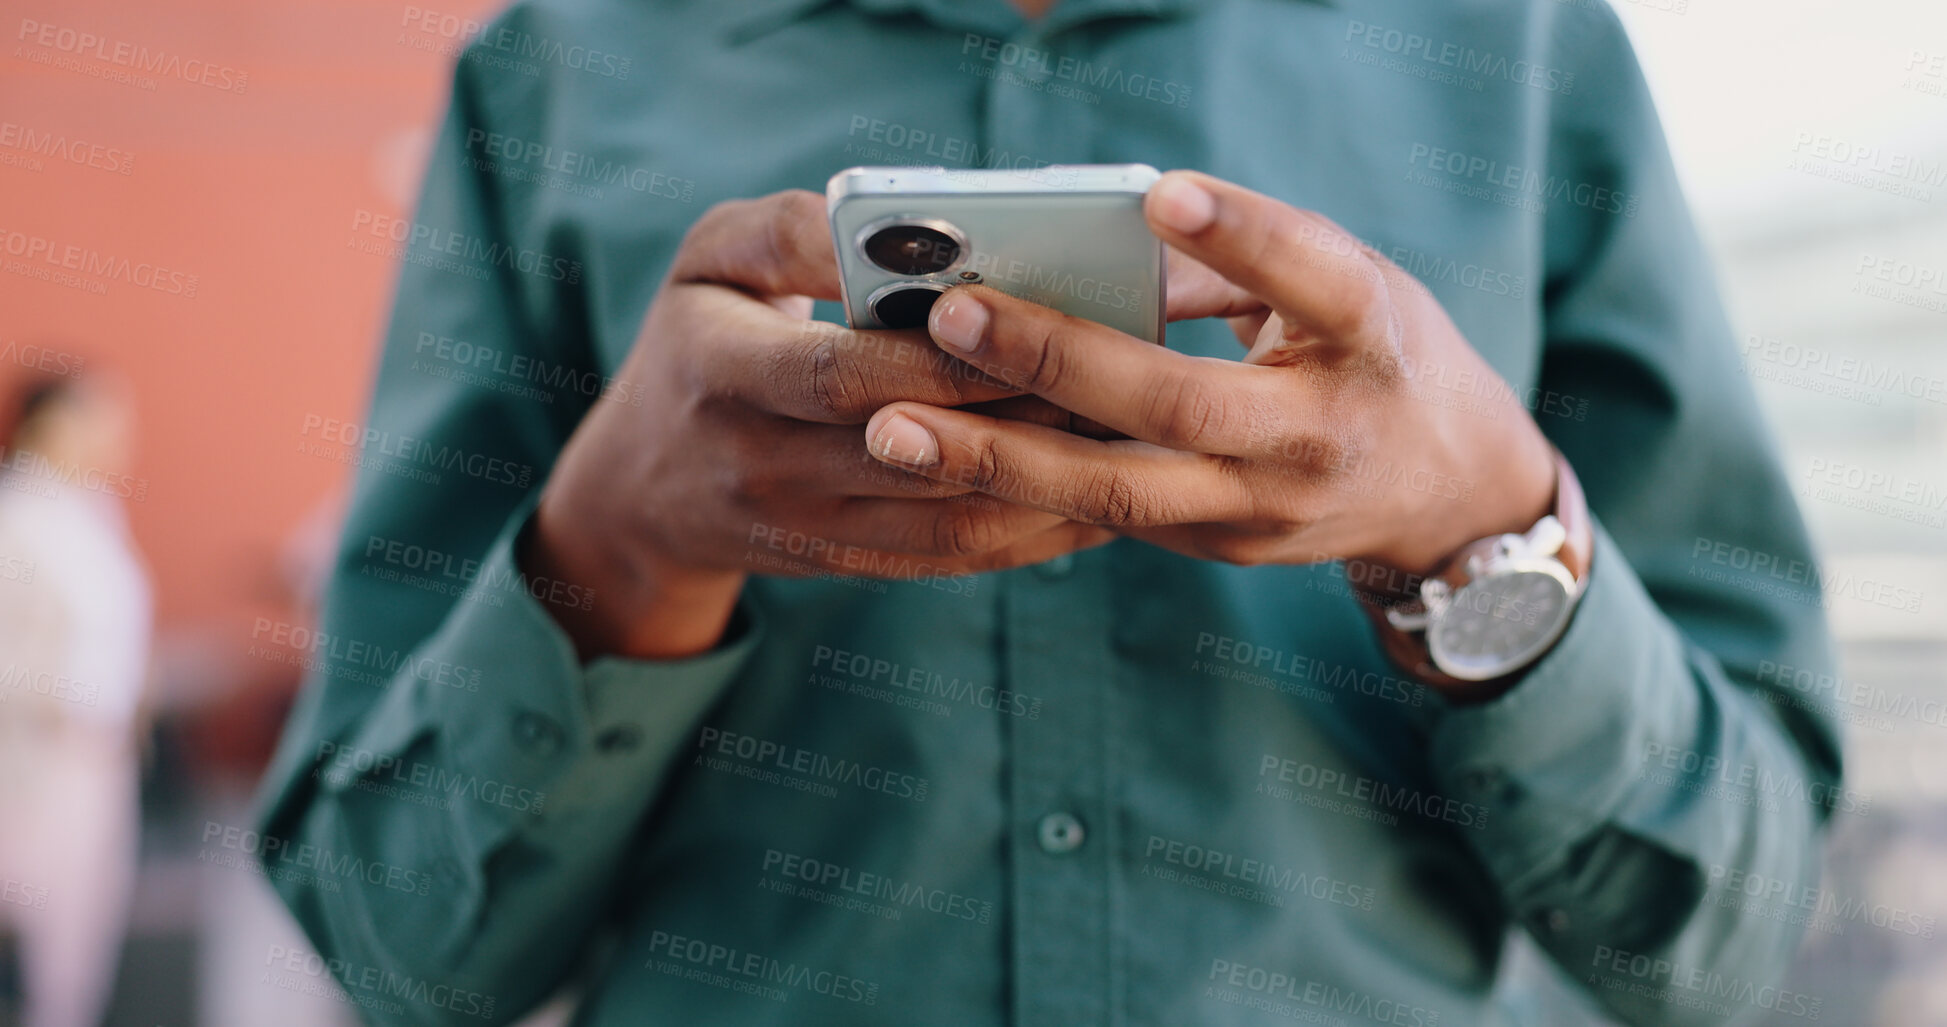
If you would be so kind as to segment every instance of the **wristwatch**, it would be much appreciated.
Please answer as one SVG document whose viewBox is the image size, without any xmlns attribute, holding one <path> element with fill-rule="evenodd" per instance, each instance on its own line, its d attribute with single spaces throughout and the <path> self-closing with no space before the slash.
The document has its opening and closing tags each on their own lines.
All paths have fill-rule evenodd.
<svg viewBox="0 0 1947 1027">
<path fill-rule="evenodd" d="M 1458 696 L 1499 692 L 1493 685 L 1511 677 L 1545 656 L 1565 631 L 1587 582 L 1593 541 L 1584 494 L 1568 462 L 1556 451 L 1555 508 L 1524 533 L 1493 536 L 1470 543 L 1436 573 L 1392 595 L 1364 586 L 1357 591 L 1391 659 L 1418 678 Z"/>
</svg>

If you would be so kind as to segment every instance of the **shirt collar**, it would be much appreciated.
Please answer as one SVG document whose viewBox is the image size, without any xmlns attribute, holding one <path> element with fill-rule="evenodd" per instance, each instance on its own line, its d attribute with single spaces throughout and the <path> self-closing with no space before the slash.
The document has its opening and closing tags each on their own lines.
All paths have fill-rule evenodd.
<svg viewBox="0 0 1947 1027">
<path fill-rule="evenodd" d="M 818 10 L 844 1 L 873 14 L 917 13 L 945 27 L 1000 36 L 1014 36 L 1029 24 L 1007 0 L 745 0 L 730 30 L 735 41 L 751 40 L 782 28 Z M 1178 15 L 1202 6 L 1209 0 L 1058 0 L 1038 28 L 1044 35 L 1089 21 L 1111 17 L 1150 18 Z M 1330 6 L 1335 0 L 1302 0 Z"/>
</svg>

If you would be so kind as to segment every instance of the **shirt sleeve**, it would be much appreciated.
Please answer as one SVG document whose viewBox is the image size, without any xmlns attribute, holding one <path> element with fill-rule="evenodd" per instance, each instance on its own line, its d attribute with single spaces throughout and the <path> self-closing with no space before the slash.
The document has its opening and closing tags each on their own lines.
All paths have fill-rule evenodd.
<svg viewBox="0 0 1947 1027">
<path fill-rule="evenodd" d="M 455 340 L 506 365 L 592 367 L 586 341 L 575 330 L 579 265 L 570 253 L 472 261 L 467 254 L 521 251 L 520 202 L 467 162 L 469 132 L 484 132 L 507 84 L 463 56 L 413 226 L 368 422 L 355 427 L 360 472 L 317 633 L 299 643 L 311 674 L 263 787 L 261 826 L 264 869 L 369 1022 L 412 1024 L 508 1022 L 560 984 L 610 907 L 605 896 L 682 743 L 740 670 L 763 629 L 741 605 L 725 642 L 707 654 L 670 663 L 604 659 L 581 665 L 548 604 L 600 601 L 576 587 L 522 576 L 514 555 L 548 469 L 592 399 L 564 386 L 551 398 L 447 373 L 435 339 Z"/>
<path fill-rule="evenodd" d="M 1579 473 L 1598 525 L 1584 599 L 1562 641 L 1514 688 L 1489 704 L 1442 711 L 1432 723 L 1431 765 L 1442 785 L 1490 807 L 1489 825 L 1472 840 L 1510 907 L 1572 978 L 1628 1023 L 1712 1023 L 1765 1008 L 1816 1014 L 1817 999 L 1778 985 L 1802 933 L 1791 918 L 1744 908 L 1729 883 L 1754 880 L 1800 894 L 1818 884 L 1821 828 L 1834 812 L 1863 813 L 1870 800 L 1842 787 L 1836 730 L 1829 703 L 1792 686 L 1832 671 L 1816 565 L 1805 531 L 1736 355 L 1703 249 L 1688 217 L 1643 78 L 1615 15 L 1605 6 L 1569 33 L 1579 51 L 1576 102 L 1557 104 L 1548 173 L 1604 188 L 1583 205 L 1557 200 L 1547 216 L 1546 341 L 1535 417 Z"/>
</svg>

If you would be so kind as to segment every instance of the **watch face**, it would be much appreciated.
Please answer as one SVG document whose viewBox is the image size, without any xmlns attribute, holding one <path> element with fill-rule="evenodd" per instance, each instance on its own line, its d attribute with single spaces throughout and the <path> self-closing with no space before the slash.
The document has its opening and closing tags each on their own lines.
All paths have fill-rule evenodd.
<svg viewBox="0 0 1947 1027">
<path fill-rule="evenodd" d="M 1436 666 L 1446 674 L 1464 680 L 1485 680 L 1511 673 L 1538 658 L 1562 634 L 1572 608 L 1570 582 L 1552 566 L 1545 569 L 1521 569 L 1491 575 L 1468 584 L 1453 595 L 1451 602 L 1429 628 L 1427 642 Z"/>
</svg>

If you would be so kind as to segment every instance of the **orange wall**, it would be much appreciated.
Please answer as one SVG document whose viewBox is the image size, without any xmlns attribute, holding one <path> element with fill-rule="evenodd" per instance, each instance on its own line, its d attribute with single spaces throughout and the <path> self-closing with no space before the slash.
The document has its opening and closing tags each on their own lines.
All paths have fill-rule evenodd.
<svg viewBox="0 0 1947 1027">
<path fill-rule="evenodd" d="M 108 280 L 103 295 L 27 277 L 0 264 L 0 345 L 66 340 L 92 364 L 122 371 L 135 385 L 142 439 L 135 473 L 149 482 L 147 497 L 129 505 L 135 533 L 155 572 L 162 627 L 234 621 L 267 593 L 270 567 L 293 526 L 346 481 L 347 467 L 296 453 L 305 415 L 359 418 L 396 269 L 390 261 L 345 248 L 354 210 L 400 213 L 415 193 L 429 134 L 444 104 L 451 57 L 401 41 L 447 42 L 404 25 L 405 4 L 328 0 L 270 4 L 244 0 L 25 0 L 0 15 L 0 261 L 17 261 L 7 250 L 39 240 L 196 276 L 195 296 L 171 295 L 122 280 Z M 126 175 L 26 153 L 22 129 L 131 154 Z M 53 57 L 91 71 L 115 73 L 120 59 L 157 62 L 152 90 L 36 60 Z M 478 18 L 490 6 L 480 0 L 433 0 L 419 7 Z M 220 84 L 248 75 L 239 91 L 194 82 L 199 72 Z M 0 382 L 11 382 L 22 368 L 0 363 Z M 55 26 L 48 46 L 32 23 Z M 97 150 L 100 163 L 121 163 L 115 154 Z"/>
</svg>

